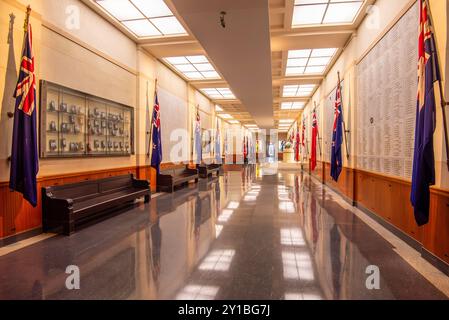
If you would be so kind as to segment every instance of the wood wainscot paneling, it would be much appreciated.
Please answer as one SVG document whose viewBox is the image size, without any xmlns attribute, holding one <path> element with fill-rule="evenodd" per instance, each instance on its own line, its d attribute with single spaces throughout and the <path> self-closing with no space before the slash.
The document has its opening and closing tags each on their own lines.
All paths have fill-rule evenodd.
<svg viewBox="0 0 449 320">
<path fill-rule="evenodd" d="M 410 182 L 401 179 L 378 174 L 361 170 L 356 170 L 356 195 L 355 200 L 357 204 L 362 206 L 381 217 L 417 241 L 422 242 L 423 229 L 417 226 L 414 219 L 413 210 L 409 200 L 410 196 L 411 186 Z"/>
<path fill-rule="evenodd" d="M 429 224 L 423 227 L 423 245 L 426 250 L 445 261 L 447 263 L 449 263 L 449 191 L 433 189 L 431 189 L 430 221 Z"/>
<path fill-rule="evenodd" d="M 354 199 L 355 183 L 354 179 L 355 175 L 355 169 L 343 167 L 340 177 L 338 182 L 333 181 L 330 175 L 330 163 L 326 162 L 323 167 L 323 179 L 324 183 L 340 193 L 348 200 L 352 202 Z"/>
<path fill-rule="evenodd" d="M 311 174 L 313 176 L 321 182 L 325 181 L 324 180 L 324 163 L 320 161 L 317 161 L 317 165 L 315 171 L 312 171 Z"/>
</svg>

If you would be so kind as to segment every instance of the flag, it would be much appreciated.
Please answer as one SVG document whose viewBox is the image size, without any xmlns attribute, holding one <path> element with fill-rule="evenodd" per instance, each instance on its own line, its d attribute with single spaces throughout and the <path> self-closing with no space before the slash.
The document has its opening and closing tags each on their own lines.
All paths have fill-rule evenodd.
<svg viewBox="0 0 449 320">
<path fill-rule="evenodd" d="M 429 187 L 435 184 L 435 174 L 433 137 L 436 125 L 436 106 L 434 90 L 434 83 L 441 80 L 439 70 L 439 66 L 434 37 L 431 25 L 429 9 L 425 0 L 420 0 L 419 52 L 418 75 L 418 88 L 417 105 L 414 155 L 411 196 L 411 202 L 414 208 L 414 213 L 416 221 L 419 226 L 426 225 L 429 221 L 430 193 Z"/>
<path fill-rule="evenodd" d="M 39 167 L 37 144 L 37 138 L 36 115 L 37 111 L 36 102 L 36 93 L 35 62 L 32 47 L 32 29 L 31 24 L 27 21 L 19 76 L 14 96 L 16 100 L 15 108 L 13 134 L 11 159 L 10 180 L 9 185 L 10 189 L 22 193 L 24 198 L 35 208 L 37 205 L 37 184 L 36 177 L 38 173 Z"/>
<path fill-rule="evenodd" d="M 221 148 L 221 135 L 219 125 L 219 120 L 217 116 L 216 138 L 215 136 L 215 159 L 217 164 L 221 164 L 222 163 Z"/>
<path fill-rule="evenodd" d="M 317 146 L 318 130 L 318 126 L 316 114 L 316 110 L 313 111 L 312 130 L 312 138 L 311 157 L 311 169 L 313 172 L 316 168 L 317 164 Z"/>
<path fill-rule="evenodd" d="M 195 147 L 197 159 L 196 162 L 197 164 L 201 164 L 202 160 L 202 144 L 201 125 L 201 120 L 199 110 L 197 107 L 196 117 L 195 134 Z"/>
<path fill-rule="evenodd" d="M 155 95 L 155 103 L 153 111 L 152 122 L 152 149 L 151 166 L 156 169 L 158 174 L 160 171 L 160 165 L 162 161 L 162 152 L 161 131 L 160 108 L 158 100 L 157 89 Z"/>
<path fill-rule="evenodd" d="M 300 161 L 300 147 L 301 149 L 300 142 L 300 135 L 299 124 L 297 123 L 296 131 L 295 148 L 295 161 L 298 162 Z"/>
<path fill-rule="evenodd" d="M 247 137 L 244 137 L 243 140 L 243 148 L 244 162 L 246 163 L 248 159 Z"/>
<path fill-rule="evenodd" d="M 337 182 L 341 173 L 342 169 L 342 155 L 343 133 L 343 119 L 342 110 L 341 87 L 341 82 L 339 77 L 336 91 L 335 112 L 333 130 L 332 146 L 331 157 L 331 176 L 333 180 Z"/>
<path fill-rule="evenodd" d="M 302 134 L 302 138 L 301 142 L 303 154 L 303 159 L 305 159 L 306 153 L 305 135 L 306 133 L 306 123 L 305 119 L 303 119 Z"/>
</svg>

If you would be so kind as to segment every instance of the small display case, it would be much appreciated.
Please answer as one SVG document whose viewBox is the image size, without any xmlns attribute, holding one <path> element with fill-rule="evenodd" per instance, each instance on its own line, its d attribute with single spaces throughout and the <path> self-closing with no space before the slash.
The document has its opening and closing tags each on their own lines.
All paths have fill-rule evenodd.
<svg viewBox="0 0 449 320">
<path fill-rule="evenodd" d="M 40 158 L 90 157 L 95 156 L 129 156 L 134 154 L 134 112 L 133 108 L 45 81 L 41 81 L 40 86 L 41 90 L 40 109 Z"/>
</svg>

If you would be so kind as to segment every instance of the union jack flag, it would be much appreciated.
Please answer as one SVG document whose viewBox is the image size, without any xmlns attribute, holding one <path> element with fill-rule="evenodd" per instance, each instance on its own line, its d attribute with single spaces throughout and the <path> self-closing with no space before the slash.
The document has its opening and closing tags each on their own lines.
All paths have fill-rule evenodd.
<svg viewBox="0 0 449 320">
<path fill-rule="evenodd" d="M 429 187 L 435 184 L 435 173 L 433 137 L 436 125 L 436 107 L 434 89 L 434 83 L 441 80 L 437 53 L 433 31 L 431 23 L 430 9 L 426 0 L 420 0 L 419 42 L 418 83 L 417 108 L 416 119 L 415 144 L 412 181 L 411 202 L 414 208 L 414 213 L 417 224 L 421 226 L 428 223 L 429 219 L 430 195 Z"/>
<path fill-rule="evenodd" d="M 18 81 L 14 95 L 14 98 L 19 98 L 19 102 L 18 109 L 23 111 L 27 115 L 31 116 L 31 115 L 35 109 L 36 79 L 34 74 L 35 70 L 35 64 L 34 57 L 32 49 L 32 28 L 30 24 L 28 24 L 27 31 L 25 38 L 24 50 L 20 67 L 20 73 Z"/>
<path fill-rule="evenodd" d="M 9 185 L 11 190 L 22 193 L 25 199 L 33 206 L 37 207 L 37 187 L 36 178 L 39 169 L 38 160 L 36 118 L 36 91 L 35 64 L 32 46 L 32 28 L 30 23 L 26 22 L 26 28 L 19 76 L 14 96 L 16 100 L 14 120 L 11 160 L 10 181 Z"/>
</svg>

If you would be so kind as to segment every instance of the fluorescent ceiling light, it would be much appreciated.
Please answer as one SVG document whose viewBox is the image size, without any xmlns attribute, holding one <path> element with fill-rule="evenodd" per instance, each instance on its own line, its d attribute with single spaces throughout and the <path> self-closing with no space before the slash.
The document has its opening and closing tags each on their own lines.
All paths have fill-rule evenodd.
<svg viewBox="0 0 449 320">
<path fill-rule="evenodd" d="M 292 119 L 282 119 L 278 121 L 280 122 L 278 123 L 289 123 L 287 124 L 292 123 L 296 120 Z"/>
<path fill-rule="evenodd" d="M 187 32 L 163 0 L 95 0 L 94 2 L 98 5 L 105 11 L 116 19 L 121 24 L 134 34 L 137 38 L 152 37 L 161 37 L 175 35 L 185 35 Z"/>
<path fill-rule="evenodd" d="M 345 24 L 352 24 L 359 13 L 364 1 L 365 0 L 296 0 L 293 13 L 292 27 L 298 27 L 306 25 Z"/>
<path fill-rule="evenodd" d="M 234 100 L 236 98 L 235 96 L 229 88 L 207 88 L 205 89 L 201 89 L 201 91 L 211 98 L 215 100 L 226 99 L 230 100 Z"/>
<path fill-rule="evenodd" d="M 233 124 L 239 124 L 240 122 L 236 120 L 231 120 L 229 121 L 228 122 L 228 123 Z"/>
<path fill-rule="evenodd" d="M 258 126 L 254 124 L 248 124 L 244 125 L 248 128 L 254 127 L 252 128 L 258 128 Z"/>
<path fill-rule="evenodd" d="M 212 65 L 204 55 L 200 55 L 196 56 L 189 56 L 171 57 L 167 57 L 163 59 L 180 73 L 190 80 L 218 79 L 220 78 L 219 74 L 217 73 Z"/>
<path fill-rule="evenodd" d="M 335 55 L 338 49 L 334 48 L 325 48 L 323 49 L 314 49 L 292 50 L 288 51 L 288 56 L 286 68 L 286 76 L 300 75 L 313 74 L 323 74 Z"/>
</svg>

